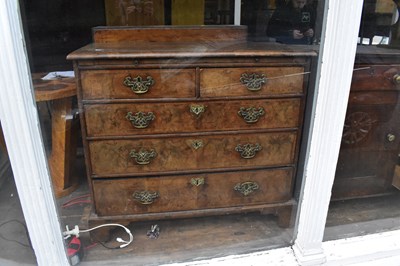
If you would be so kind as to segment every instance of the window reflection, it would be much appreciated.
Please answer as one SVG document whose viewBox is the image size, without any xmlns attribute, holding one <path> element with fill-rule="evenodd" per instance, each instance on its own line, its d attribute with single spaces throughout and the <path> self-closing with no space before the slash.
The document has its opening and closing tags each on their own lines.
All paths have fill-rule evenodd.
<svg viewBox="0 0 400 266">
<path fill-rule="evenodd" d="M 291 0 L 277 7 L 268 23 L 267 31 L 267 35 L 275 38 L 277 42 L 292 44 L 311 44 L 314 38 L 315 24 L 315 9 L 313 5 L 307 4 L 307 0 Z"/>
<path fill-rule="evenodd" d="M 359 44 L 370 45 L 386 45 L 398 42 L 399 37 L 398 35 L 399 29 L 398 31 L 399 24 L 398 22 L 400 2 L 399 0 L 365 0 L 364 3 L 362 17 L 360 25 L 359 36 Z"/>
</svg>

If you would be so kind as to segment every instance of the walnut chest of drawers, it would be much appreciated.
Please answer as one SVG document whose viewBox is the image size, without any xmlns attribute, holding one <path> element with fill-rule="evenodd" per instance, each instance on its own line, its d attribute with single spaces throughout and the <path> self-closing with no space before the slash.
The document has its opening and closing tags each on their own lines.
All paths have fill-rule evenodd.
<svg viewBox="0 0 400 266">
<path fill-rule="evenodd" d="M 87 172 L 93 200 L 93 210 L 90 220 L 94 223 L 107 220 L 130 221 L 201 216 L 254 211 L 277 214 L 282 225 L 288 224 L 294 200 L 293 195 L 308 82 L 310 62 L 315 53 L 311 50 L 291 49 L 275 44 L 246 42 L 246 27 L 226 27 L 170 28 L 94 28 L 94 43 L 73 52 L 68 58 L 73 60 L 79 89 L 78 95 Z"/>
</svg>

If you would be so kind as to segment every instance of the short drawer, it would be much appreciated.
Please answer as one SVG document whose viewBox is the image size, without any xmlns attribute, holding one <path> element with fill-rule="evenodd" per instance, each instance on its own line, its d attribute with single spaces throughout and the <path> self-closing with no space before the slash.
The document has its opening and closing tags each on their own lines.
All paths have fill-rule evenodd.
<svg viewBox="0 0 400 266">
<path fill-rule="evenodd" d="M 231 130 L 256 129 L 297 128 L 299 123 L 300 107 L 300 98 L 293 99 L 257 100 L 198 102 L 139 104 L 122 104 L 86 105 L 84 114 L 86 119 L 88 136 L 93 137 L 102 136 L 134 135 L 202 131 L 218 131 Z"/>
<path fill-rule="evenodd" d="M 366 65 L 355 65 L 354 69 L 351 86 L 351 92 L 360 91 L 379 91 L 396 90 L 400 90 L 400 67 L 392 66 L 384 66 L 374 65 L 370 66 Z"/>
<path fill-rule="evenodd" d="M 200 135 L 183 137 L 142 138 L 138 139 L 103 140 L 89 141 L 89 148 L 93 176 L 106 177 L 118 175 L 144 175 L 178 171 L 189 171 L 205 169 L 227 169 L 231 168 L 277 166 L 293 164 L 296 144 L 297 130 L 288 132 L 259 133 L 245 134 L 221 134 L 209 136 Z"/>
<path fill-rule="evenodd" d="M 205 209 L 225 207 L 244 206 L 284 202 L 291 198 L 293 168 L 283 168 L 281 169 L 254 171 L 244 171 L 190 175 L 164 176 L 148 178 L 133 178 L 106 180 L 93 180 L 94 200 L 97 214 L 101 216 L 116 215 L 127 215 L 162 212 Z"/>
<path fill-rule="evenodd" d="M 276 95 L 299 94 L 303 93 L 304 69 L 303 67 L 262 67 L 258 68 L 250 67 L 248 68 L 205 68 L 200 70 L 200 92 L 202 97 L 214 97 L 237 96 L 255 96 Z"/>
<path fill-rule="evenodd" d="M 81 79 L 82 93 L 82 97 L 87 100 L 94 99 L 135 99 L 158 98 L 183 98 L 195 96 L 195 69 L 131 69 L 129 70 L 82 70 L 80 75 Z"/>
</svg>

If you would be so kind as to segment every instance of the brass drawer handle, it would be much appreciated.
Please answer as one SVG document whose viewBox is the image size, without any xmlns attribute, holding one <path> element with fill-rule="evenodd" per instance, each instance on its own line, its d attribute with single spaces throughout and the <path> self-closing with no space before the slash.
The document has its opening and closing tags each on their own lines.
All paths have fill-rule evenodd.
<svg viewBox="0 0 400 266">
<path fill-rule="evenodd" d="M 146 191 L 135 191 L 132 195 L 133 198 L 139 202 L 144 205 L 148 205 L 153 203 L 155 199 L 159 197 L 159 193 L 158 192 Z"/>
<path fill-rule="evenodd" d="M 240 78 L 240 82 L 244 85 L 245 85 L 248 90 L 253 91 L 259 91 L 262 87 L 267 81 L 267 79 L 264 74 L 260 74 L 254 73 L 250 74 L 246 73 L 243 73 Z"/>
<path fill-rule="evenodd" d="M 205 184 L 205 180 L 202 176 L 201 178 L 191 178 L 190 183 L 191 185 L 196 186 L 200 186 Z"/>
<path fill-rule="evenodd" d="M 400 83 L 400 74 L 396 74 L 393 76 L 393 80 L 394 84 L 399 85 Z"/>
<path fill-rule="evenodd" d="M 254 182 L 248 181 L 250 182 L 239 183 L 234 186 L 234 190 L 239 192 L 245 196 L 247 196 L 255 191 L 259 189 L 259 185 L 255 182 Z"/>
<path fill-rule="evenodd" d="M 132 78 L 131 76 L 126 76 L 123 82 L 123 84 L 131 89 L 134 93 L 139 94 L 143 94 L 147 92 L 148 92 L 149 88 L 155 84 L 155 83 L 154 79 L 150 76 L 147 76 L 145 81 L 141 76 L 137 76 L 136 78 Z"/>
<path fill-rule="evenodd" d="M 254 107 L 244 108 L 246 107 L 241 107 L 238 112 L 239 115 L 248 123 L 256 123 L 259 119 L 259 118 L 265 114 L 264 108 L 260 107 L 257 109 Z"/>
<path fill-rule="evenodd" d="M 131 158 L 135 158 L 136 163 L 140 165 L 145 165 L 150 163 L 151 161 L 151 159 L 155 158 L 157 154 L 155 150 L 153 149 L 149 150 L 149 151 L 142 149 L 140 149 L 137 153 L 135 149 L 132 149 L 129 154 Z"/>
<path fill-rule="evenodd" d="M 206 108 L 206 106 L 205 105 L 201 105 L 194 104 L 190 105 L 190 112 L 196 116 L 198 118 L 205 112 Z"/>
<path fill-rule="evenodd" d="M 388 133 L 386 137 L 389 142 L 394 142 L 396 138 L 397 137 L 393 134 L 389 133 L 389 135 Z"/>
<path fill-rule="evenodd" d="M 126 116 L 126 120 L 127 119 L 131 122 L 134 127 L 139 129 L 146 128 L 149 126 L 150 122 L 154 120 L 155 119 L 155 115 L 151 112 L 146 113 L 142 112 L 138 112 L 135 114 L 131 113 L 133 112 L 128 112 Z"/>
<path fill-rule="evenodd" d="M 240 144 L 236 146 L 235 150 L 240 153 L 240 156 L 245 159 L 250 159 L 254 157 L 258 151 L 262 150 L 262 149 L 261 145 L 257 143 L 255 144 L 248 144 L 250 143 L 242 145 Z"/>
</svg>

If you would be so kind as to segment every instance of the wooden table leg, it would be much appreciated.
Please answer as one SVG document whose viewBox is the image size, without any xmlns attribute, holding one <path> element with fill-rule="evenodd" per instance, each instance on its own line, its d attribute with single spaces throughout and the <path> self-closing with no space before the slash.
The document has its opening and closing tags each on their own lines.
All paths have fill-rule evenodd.
<svg viewBox="0 0 400 266">
<path fill-rule="evenodd" d="M 78 179 L 74 170 L 74 162 L 76 158 L 77 144 L 77 130 L 74 129 L 75 123 L 73 123 L 73 117 L 71 113 L 72 103 L 72 97 L 68 97 L 60 99 L 53 100 L 52 117 L 52 147 L 51 154 L 48 161 L 54 189 L 55 195 L 58 198 L 69 194 L 78 187 L 79 184 Z"/>
</svg>

